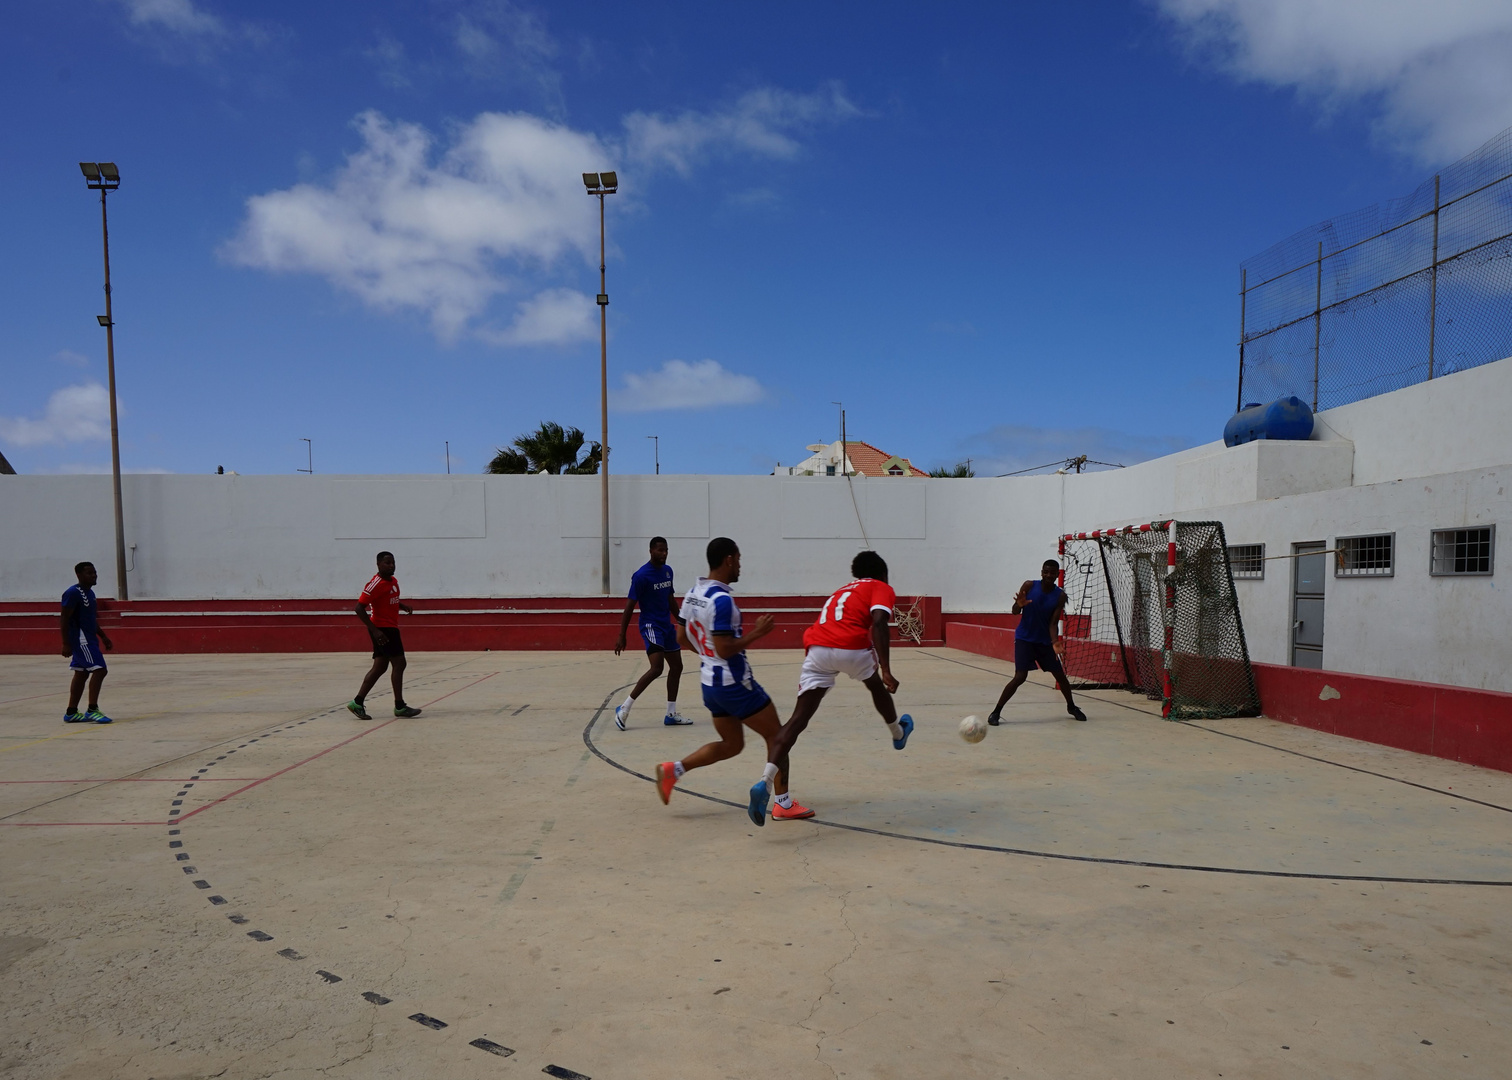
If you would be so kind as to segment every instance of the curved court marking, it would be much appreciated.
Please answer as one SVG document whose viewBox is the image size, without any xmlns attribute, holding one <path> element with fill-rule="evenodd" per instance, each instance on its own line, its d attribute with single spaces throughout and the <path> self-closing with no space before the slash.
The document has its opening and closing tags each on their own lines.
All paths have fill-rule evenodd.
<svg viewBox="0 0 1512 1080">
<path fill-rule="evenodd" d="M 197 783 L 209 779 L 201 775 L 248 744 L 243 744 L 211 759 L 176 795 L 166 821 L 151 823 L 168 827 L 167 837 L 181 837 L 183 824 L 198 813 L 262 783 L 275 778 L 404 718 L 396 717 L 391 720 L 380 722 L 312 756 L 278 771 L 180 816 L 182 797 Z M 231 906 L 231 901 L 214 891 L 208 876 L 193 865 L 184 839 L 169 839 L 168 848 L 174 855 L 174 863 L 211 905 L 218 907 Z M 344 711 L 344 704 L 264 730 L 251 741 L 259 741 L 283 731 Z M 481 1035 L 466 1044 L 504 1059 L 515 1055 L 517 1051 Z M 501 672 L 493 671 L 419 705 L 423 709 L 478 685 Z M 541 1071 L 560 1080 L 592 1080 L 587 1075 L 553 1064 L 547 1064 Z M 431 1030 L 440 1031 L 452 1025 L 423 1012 L 414 1012 L 406 1018 Z M 291 946 L 275 951 L 277 955 L 293 962 L 309 961 L 311 957 Z M 391 1004 L 395 1000 L 375 991 L 366 991 L 359 995 L 375 1007 Z M 412 689 L 430 679 L 480 658 L 471 658 L 418 678 L 411 685 Z M 327 984 L 343 983 L 347 978 L 328 970 L 317 968 L 313 974 Z M 255 929 L 245 932 L 246 938 L 257 943 L 275 941 L 275 935 Z M 227 919 L 239 928 L 252 923 L 252 919 L 237 910 L 227 914 Z"/>
<path fill-rule="evenodd" d="M 815 817 L 806 821 L 812 825 L 951 848 L 1034 857 L 1061 861 L 1168 870 L 1175 870 L 1270 878 L 1408 884 L 1512 887 L 1512 880 L 1456 879 L 1313 873 L 1161 862 L 1080 855 L 947 840 L 847 824 Z M 583 740 L 588 749 L 607 764 L 632 776 L 653 783 L 654 779 L 618 762 L 601 751 L 592 740 L 592 730 L 616 694 L 631 684 L 627 684 L 610 691 L 583 729 Z M 684 794 L 746 812 L 745 805 L 682 787 L 678 787 Z"/>
<path fill-rule="evenodd" d="M 1185 727 L 1239 740 L 1283 753 L 1354 772 L 1371 776 L 1512 814 L 1512 808 L 1379 772 L 1331 760 L 1233 733 L 1207 727 L 1188 720 L 1170 721 Z M 999 675 L 1003 673 L 940 655 L 920 650 L 930 657 L 973 669 Z M 1097 696 L 1093 700 L 1150 716 L 1154 716 L 1147 711 L 1123 702 Z M 1092 696 L 1092 691 L 1080 691 L 1083 695 Z"/>
</svg>

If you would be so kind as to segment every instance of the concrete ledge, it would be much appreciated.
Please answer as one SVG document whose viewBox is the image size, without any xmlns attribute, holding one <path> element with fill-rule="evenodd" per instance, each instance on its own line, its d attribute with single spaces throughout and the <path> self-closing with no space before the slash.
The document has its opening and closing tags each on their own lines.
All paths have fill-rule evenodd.
<svg viewBox="0 0 1512 1080">
<path fill-rule="evenodd" d="M 1512 693 L 1268 664 L 1252 663 L 1264 717 L 1333 734 L 1497 770 L 1512 772 Z M 949 621 L 945 623 L 946 646 L 1006 661 L 1013 660 L 1013 631 L 1009 628 Z"/>
<path fill-rule="evenodd" d="M 224 653 L 371 651 L 369 638 L 352 613 L 355 599 L 115 601 L 100 599 L 100 621 L 121 654 Z M 403 616 L 400 626 L 407 651 L 611 650 L 616 640 L 624 598 L 590 597 L 470 598 L 417 598 L 415 615 Z M 58 606 L 50 602 L 0 603 L 0 654 L 50 655 L 59 651 Z M 826 596 L 739 596 L 740 607 L 748 621 L 769 613 L 776 622 L 775 631 L 754 648 L 801 648 L 803 631 L 813 622 Z M 899 597 L 900 610 L 921 599 L 925 646 L 944 645 L 939 597 Z M 637 653 L 641 646 L 632 617 L 627 644 Z M 901 648 L 916 644 L 900 638 L 894 625 L 892 644 Z"/>
<path fill-rule="evenodd" d="M 1512 772 L 1512 694 L 1420 682 L 1265 664 L 1252 664 L 1266 717 L 1335 734 L 1483 767 Z"/>
</svg>

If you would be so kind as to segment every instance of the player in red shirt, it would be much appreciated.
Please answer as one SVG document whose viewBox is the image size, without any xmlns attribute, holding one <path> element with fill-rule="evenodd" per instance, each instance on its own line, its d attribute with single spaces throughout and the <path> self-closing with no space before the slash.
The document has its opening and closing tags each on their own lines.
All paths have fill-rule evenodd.
<svg viewBox="0 0 1512 1080">
<path fill-rule="evenodd" d="M 903 750 L 915 726 L 910 716 L 897 714 L 892 697 L 900 685 L 890 671 L 889 624 L 896 598 L 888 579 L 888 566 L 878 553 L 864 550 L 853 559 L 850 570 L 855 579 L 832 594 L 823 606 L 818 619 L 804 634 L 805 656 L 800 675 L 800 690 L 793 714 L 772 743 L 763 779 L 751 788 L 750 817 L 759 826 L 758 810 L 764 813 L 767 796 L 778 774 L 788 777 L 788 754 L 841 672 L 866 685 L 879 715 L 887 723 L 895 749 Z M 813 816 L 813 812 L 792 804 L 786 796 L 779 796 L 771 817 L 779 820 Z"/>
<path fill-rule="evenodd" d="M 373 643 L 373 664 L 364 678 L 358 693 L 347 707 L 358 719 L 371 720 L 363 705 L 365 697 L 385 671 L 391 668 L 391 680 L 394 697 L 394 716 L 399 717 L 418 717 L 422 711 L 405 704 L 402 691 L 403 673 L 407 665 L 398 624 L 399 612 L 413 614 L 413 609 L 400 600 L 400 587 L 394 575 L 396 562 L 392 552 L 384 551 L 377 554 L 377 572 L 364 588 L 355 606 L 355 613 L 368 630 Z"/>
</svg>

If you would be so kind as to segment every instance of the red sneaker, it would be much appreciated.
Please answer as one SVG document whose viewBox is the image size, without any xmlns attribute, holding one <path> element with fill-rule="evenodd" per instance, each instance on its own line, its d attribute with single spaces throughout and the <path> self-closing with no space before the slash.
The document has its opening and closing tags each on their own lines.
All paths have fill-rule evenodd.
<svg viewBox="0 0 1512 1080">
<path fill-rule="evenodd" d="M 665 762 L 656 767 L 656 780 L 659 797 L 664 804 L 668 804 L 670 796 L 675 785 L 676 779 L 673 762 Z"/>
<path fill-rule="evenodd" d="M 793 820 L 810 818 L 815 816 L 815 811 L 806 808 L 794 801 L 791 807 L 785 809 L 778 804 L 774 804 L 771 810 L 771 817 L 776 820 Z"/>
</svg>

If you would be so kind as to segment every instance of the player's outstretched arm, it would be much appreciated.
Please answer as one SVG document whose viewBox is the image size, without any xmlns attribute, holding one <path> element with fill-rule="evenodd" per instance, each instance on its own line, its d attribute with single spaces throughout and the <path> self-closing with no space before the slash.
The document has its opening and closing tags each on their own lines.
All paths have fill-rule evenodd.
<svg viewBox="0 0 1512 1080">
<path fill-rule="evenodd" d="M 889 622 L 890 612 L 877 607 L 871 612 L 872 618 L 870 630 L 872 644 L 878 659 L 878 666 L 885 687 L 889 693 L 896 693 L 899 683 L 890 670 L 890 651 Z"/>
<path fill-rule="evenodd" d="M 758 618 L 755 628 L 748 634 L 737 638 L 731 633 L 715 631 L 712 638 L 717 656 L 721 659 L 726 659 L 743 651 L 757 641 L 771 633 L 774 628 L 775 617 L 767 613 Z"/>
<path fill-rule="evenodd" d="M 629 621 L 637 601 L 633 597 L 628 599 L 623 610 L 618 634 L 614 648 L 614 655 L 619 656 L 625 648 Z M 681 642 L 681 631 L 679 627 L 679 641 Z"/>
<path fill-rule="evenodd" d="M 1022 584 L 1015 597 L 1012 610 L 1012 614 L 1020 614 L 1028 603 L 1028 593 L 1033 583 L 1026 580 Z"/>
</svg>

